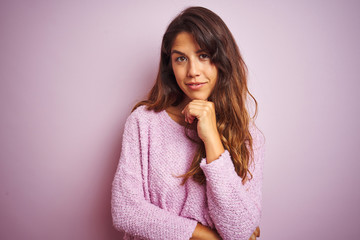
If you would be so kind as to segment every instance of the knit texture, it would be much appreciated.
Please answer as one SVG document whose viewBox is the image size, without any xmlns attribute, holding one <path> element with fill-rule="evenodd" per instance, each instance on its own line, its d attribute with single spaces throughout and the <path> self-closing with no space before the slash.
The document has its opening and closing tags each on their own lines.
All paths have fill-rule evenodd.
<svg viewBox="0 0 360 240">
<path fill-rule="evenodd" d="M 124 239 L 150 239 L 183 240 L 191 238 L 197 222 L 216 229 L 223 240 L 232 239 L 248 240 L 260 222 L 264 150 L 264 138 L 260 132 L 255 126 L 251 127 L 250 131 L 253 138 L 254 160 L 250 168 L 253 178 L 242 185 L 242 180 L 236 173 L 229 152 L 225 151 L 219 158 L 208 165 L 204 158 L 200 165 L 206 176 L 206 185 L 201 185 L 191 179 L 181 186 L 182 178 L 176 177 L 187 172 L 191 164 L 197 147 L 195 143 L 188 139 L 185 134 L 184 127 L 173 121 L 165 110 L 158 113 L 146 110 L 145 106 L 140 106 L 127 119 L 124 130 L 121 155 L 112 186 L 112 214 L 114 227 L 120 231 L 126 232 Z"/>
</svg>

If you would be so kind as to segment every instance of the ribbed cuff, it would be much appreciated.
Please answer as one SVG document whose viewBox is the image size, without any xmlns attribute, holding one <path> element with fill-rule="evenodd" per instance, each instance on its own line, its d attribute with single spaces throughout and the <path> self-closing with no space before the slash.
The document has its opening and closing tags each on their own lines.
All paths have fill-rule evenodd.
<svg viewBox="0 0 360 240">
<path fill-rule="evenodd" d="M 200 163 L 200 166 L 204 173 L 206 177 L 206 180 L 209 181 L 213 179 L 215 180 L 219 178 L 223 178 L 223 176 L 230 177 L 235 174 L 237 175 L 235 171 L 233 161 L 232 163 L 231 157 L 228 151 L 226 149 L 225 152 L 222 154 L 220 156 L 217 160 L 212 161 L 211 163 L 207 164 L 206 159 L 207 158 L 203 158 Z"/>
</svg>

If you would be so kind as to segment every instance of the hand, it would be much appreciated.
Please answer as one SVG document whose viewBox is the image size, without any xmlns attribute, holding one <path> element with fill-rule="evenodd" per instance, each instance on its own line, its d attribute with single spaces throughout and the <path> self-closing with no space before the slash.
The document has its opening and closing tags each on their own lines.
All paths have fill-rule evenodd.
<svg viewBox="0 0 360 240">
<path fill-rule="evenodd" d="M 256 240 L 257 237 L 260 237 L 260 229 L 261 228 L 257 227 L 254 232 L 251 236 L 249 240 Z"/>
<path fill-rule="evenodd" d="M 196 118 L 198 120 L 197 127 L 197 131 L 200 138 L 204 142 L 219 135 L 217 130 L 216 121 L 215 107 L 213 102 L 202 100 L 193 100 L 189 103 L 188 103 L 182 111 L 182 114 L 184 114 L 185 122 L 192 124 Z"/>
<path fill-rule="evenodd" d="M 215 106 L 213 102 L 202 100 L 193 100 L 185 106 L 185 107 L 182 111 L 185 117 L 185 122 L 192 124 L 196 118 L 198 120 L 197 125 L 197 132 L 200 139 L 204 142 L 206 153 L 206 159 L 208 164 L 217 159 L 225 151 L 218 132 L 216 122 Z"/>
<path fill-rule="evenodd" d="M 199 223 L 197 223 L 197 225 L 190 240 L 221 240 L 221 238 L 216 231 Z"/>
</svg>

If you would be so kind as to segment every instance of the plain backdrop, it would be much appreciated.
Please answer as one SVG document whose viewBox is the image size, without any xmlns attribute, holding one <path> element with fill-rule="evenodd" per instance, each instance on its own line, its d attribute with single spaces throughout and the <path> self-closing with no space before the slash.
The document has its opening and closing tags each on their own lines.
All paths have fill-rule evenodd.
<svg viewBox="0 0 360 240">
<path fill-rule="evenodd" d="M 122 234 L 113 230 L 110 209 L 111 183 L 119 158 L 124 123 L 134 104 L 145 97 L 156 76 L 162 35 L 170 21 L 185 7 L 192 5 L 208 7 L 222 17 L 234 35 L 249 69 L 249 86 L 260 105 L 257 123 L 266 136 L 266 153 L 263 195 L 263 210 L 260 239 L 273 240 L 334 239 L 358 239 L 360 235 L 360 174 L 360 131 L 359 84 L 360 54 L 360 2 L 348 0 L 264 1 L 249 0 L 231 1 L 209 1 L 167 0 L 155 1 L 45 0 L 1 0 L 0 7 L 0 240 L 74 239 L 107 240 L 122 239 Z"/>
</svg>

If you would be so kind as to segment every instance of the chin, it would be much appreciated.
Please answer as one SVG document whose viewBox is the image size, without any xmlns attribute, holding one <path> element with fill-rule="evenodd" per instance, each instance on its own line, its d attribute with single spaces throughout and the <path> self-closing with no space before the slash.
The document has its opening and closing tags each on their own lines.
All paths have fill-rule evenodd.
<svg viewBox="0 0 360 240">
<path fill-rule="evenodd" d="M 202 100 L 206 101 L 207 100 L 209 96 L 206 95 L 205 97 L 205 95 L 198 94 L 189 96 L 187 97 L 190 98 L 192 100 Z"/>
<path fill-rule="evenodd" d="M 205 101 L 209 98 L 204 97 L 192 97 L 189 99 L 194 100 L 203 100 Z"/>
</svg>

